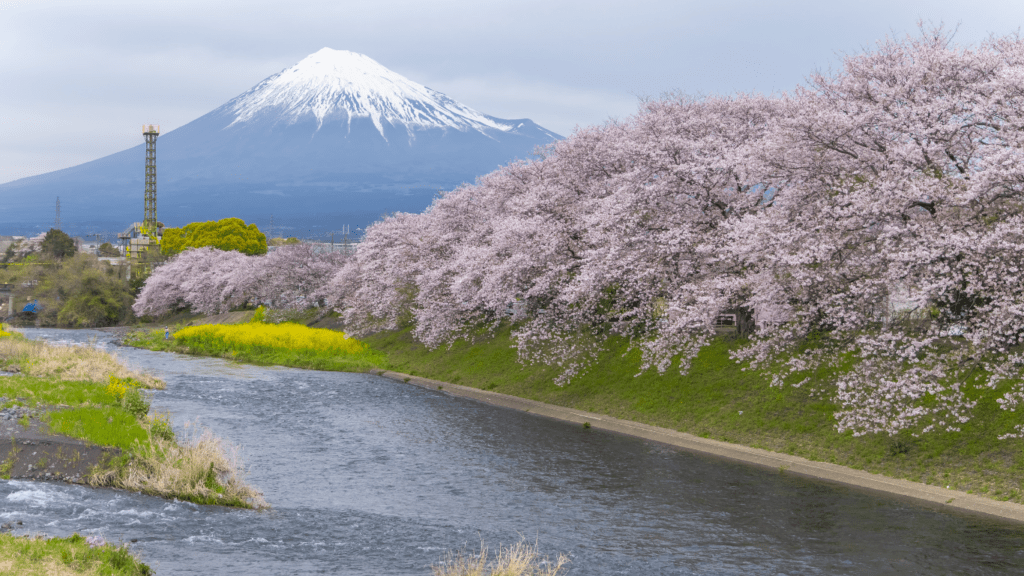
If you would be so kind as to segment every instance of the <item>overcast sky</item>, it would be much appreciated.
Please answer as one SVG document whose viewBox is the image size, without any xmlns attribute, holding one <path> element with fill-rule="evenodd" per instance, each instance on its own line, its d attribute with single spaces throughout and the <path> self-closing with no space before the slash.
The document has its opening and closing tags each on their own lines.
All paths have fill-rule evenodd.
<svg viewBox="0 0 1024 576">
<path fill-rule="evenodd" d="M 1024 20 L 1024 1 L 936 0 L 783 1 L 757 0 L 655 1 L 463 0 L 281 1 L 0 0 L 0 183 L 85 162 L 142 143 L 141 124 L 160 123 L 165 133 L 202 115 L 324 46 L 366 54 L 390 69 L 441 92 L 481 112 L 503 118 L 528 118 L 566 136 L 576 127 L 632 115 L 639 99 L 676 91 L 693 95 L 789 91 L 814 70 L 839 66 L 842 54 L 859 52 L 888 35 L 916 34 L 918 20 L 958 27 L 956 42 L 973 45 L 989 35 L 1017 33 Z"/>
</svg>

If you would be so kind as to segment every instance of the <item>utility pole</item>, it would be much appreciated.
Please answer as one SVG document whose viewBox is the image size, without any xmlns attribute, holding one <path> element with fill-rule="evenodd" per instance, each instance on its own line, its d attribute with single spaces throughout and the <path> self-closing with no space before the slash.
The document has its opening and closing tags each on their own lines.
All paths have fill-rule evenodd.
<svg viewBox="0 0 1024 576">
<path fill-rule="evenodd" d="M 57 230 L 61 230 L 62 224 L 61 225 L 60 204 L 59 195 L 56 199 L 56 207 L 55 224 L 54 228 Z"/>
</svg>

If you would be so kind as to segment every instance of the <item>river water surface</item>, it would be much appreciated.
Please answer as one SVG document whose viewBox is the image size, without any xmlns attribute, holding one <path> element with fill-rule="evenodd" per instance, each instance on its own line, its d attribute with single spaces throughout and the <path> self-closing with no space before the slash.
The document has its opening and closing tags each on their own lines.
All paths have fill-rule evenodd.
<svg viewBox="0 0 1024 576">
<path fill-rule="evenodd" d="M 53 483 L 0 480 L 0 521 L 23 520 L 16 533 L 97 534 L 113 541 L 137 539 L 131 548 L 160 574 L 262 574 L 426 575 L 447 550 L 514 543 L 522 538 L 537 543 L 544 554 L 569 556 L 571 575 L 754 574 L 1024 574 L 1024 526 L 942 511 L 900 500 L 684 453 L 656 444 L 462 399 L 375 376 L 238 365 L 223 361 L 116 347 L 109 333 L 27 328 L 28 337 L 66 343 L 88 343 L 114 351 L 128 363 L 166 379 L 167 390 L 154 392 L 153 411 L 170 413 L 177 431 L 187 422 L 198 422 L 241 448 L 252 482 L 274 508 L 259 512 L 200 506 L 126 492 Z"/>
</svg>

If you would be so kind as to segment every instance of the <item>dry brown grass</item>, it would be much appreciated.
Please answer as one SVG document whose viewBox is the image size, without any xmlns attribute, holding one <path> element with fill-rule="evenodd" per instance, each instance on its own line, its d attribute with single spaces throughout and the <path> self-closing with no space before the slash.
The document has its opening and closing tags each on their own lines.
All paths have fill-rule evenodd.
<svg viewBox="0 0 1024 576">
<path fill-rule="evenodd" d="M 244 482 L 245 470 L 240 460 L 238 447 L 217 438 L 209 430 L 193 424 L 186 424 L 184 432 L 177 435 L 177 440 L 166 440 L 152 435 L 150 447 L 137 449 L 124 465 L 96 472 L 87 481 L 95 486 L 110 486 L 165 497 L 172 497 L 204 504 L 221 504 L 260 509 L 269 507 L 261 493 Z"/>
<path fill-rule="evenodd" d="M 489 555 L 485 544 L 481 543 L 480 553 L 461 551 L 454 553 L 449 552 L 442 562 L 432 567 L 434 576 L 557 576 L 569 560 L 562 554 L 554 562 L 540 555 L 535 545 L 522 540 L 508 547 L 501 547 L 493 559 L 489 561 Z"/>
<path fill-rule="evenodd" d="M 112 375 L 120 379 L 133 378 L 147 388 L 164 389 L 166 384 L 158 378 L 132 369 L 124 364 L 114 355 L 88 346 L 62 346 L 27 340 L 17 336 L 0 338 L 0 366 L 16 366 L 23 373 L 30 376 L 68 381 L 84 380 L 88 381 L 107 382 Z"/>
</svg>

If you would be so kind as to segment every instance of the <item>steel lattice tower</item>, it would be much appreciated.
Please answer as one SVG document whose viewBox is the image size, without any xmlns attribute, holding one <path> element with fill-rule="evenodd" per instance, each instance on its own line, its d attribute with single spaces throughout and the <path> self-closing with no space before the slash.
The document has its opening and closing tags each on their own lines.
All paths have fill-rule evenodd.
<svg viewBox="0 0 1024 576">
<path fill-rule="evenodd" d="M 146 143 L 145 188 L 145 210 L 142 225 L 143 232 L 153 238 L 157 239 L 157 200 L 156 177 L 156 143 L 159 133 L 159 125 L 144 125 L 143 132 Z"/>
</svg>

